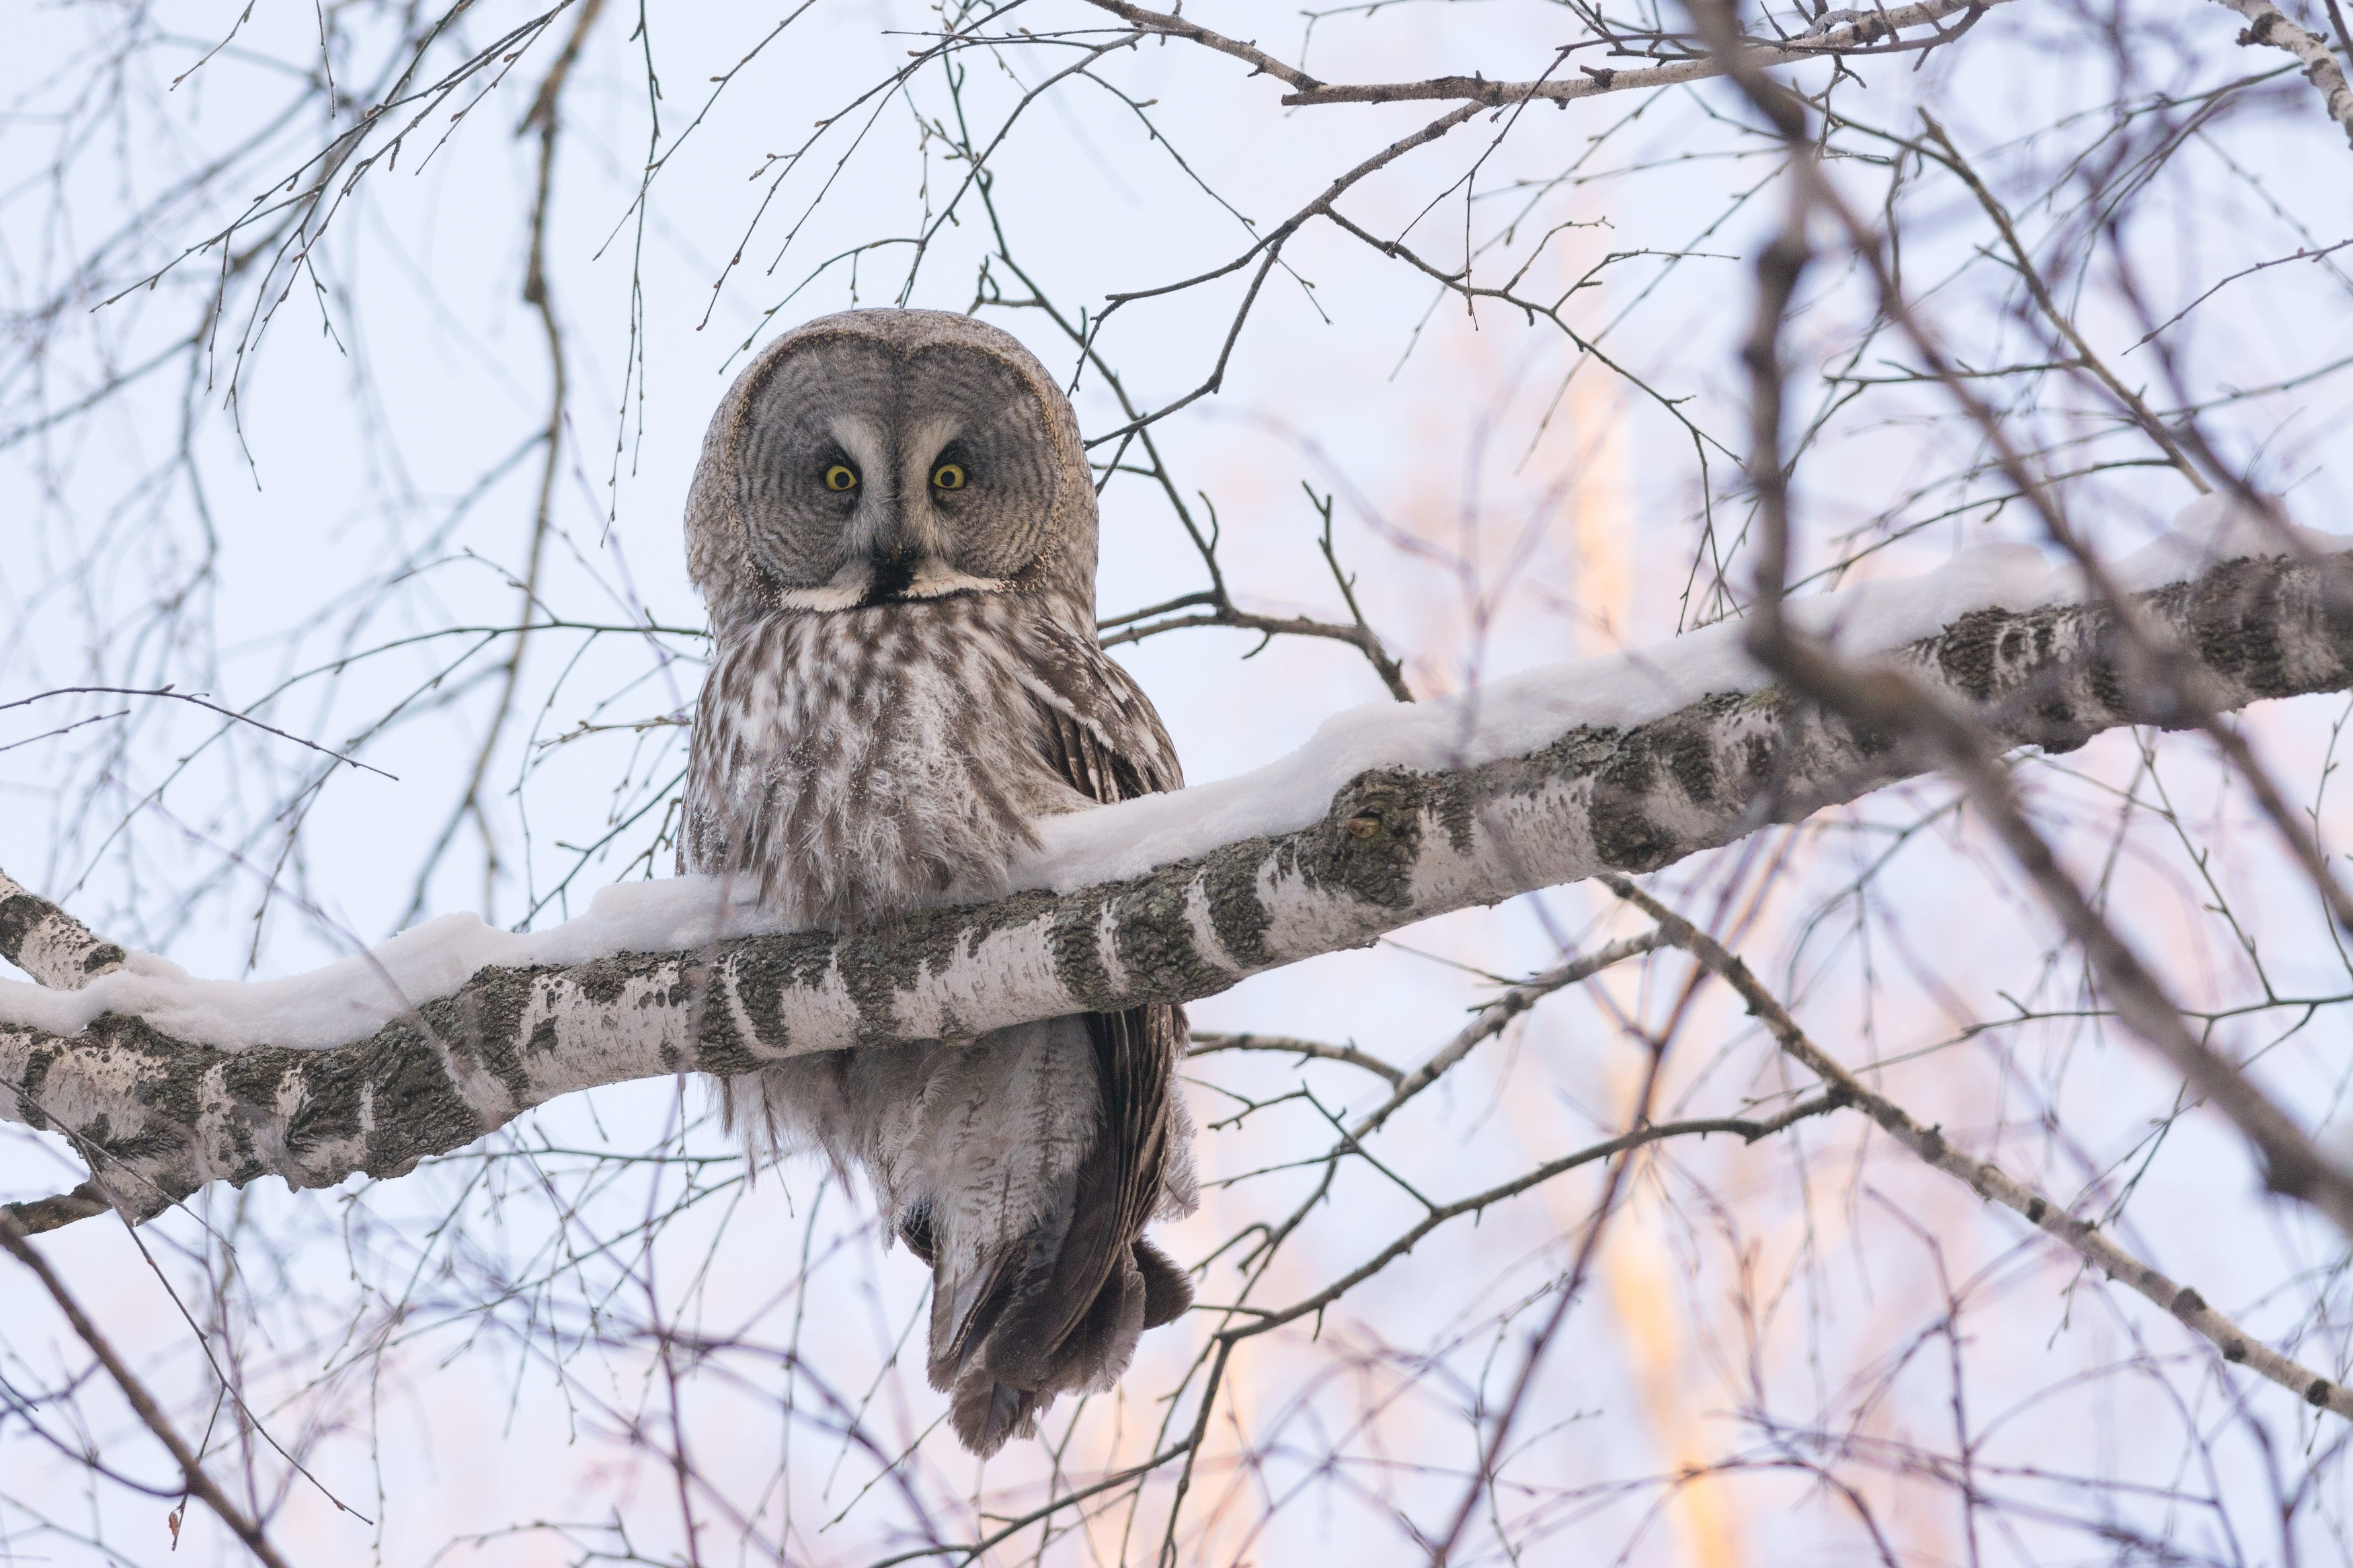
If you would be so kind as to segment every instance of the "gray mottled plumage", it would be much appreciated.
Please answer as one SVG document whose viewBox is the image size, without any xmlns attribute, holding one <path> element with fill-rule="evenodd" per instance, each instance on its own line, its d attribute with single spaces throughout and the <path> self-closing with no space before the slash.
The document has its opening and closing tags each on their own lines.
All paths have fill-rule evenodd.
<svg viewBox="0 0 2353 1568">
<path fill-rule="evenodd" d="M 969 317 L 880 309 L 821 318 L 778 340 L 741 375 L 714 416 L 688 500 L 689 566 L 712 616 L 717 653 L 697 710 L 687 788 L 682 868 L 757 879 L 761 900 L 797 924 L 839 926 L 941 900 L 992 895 L 1038 817 L 1180 786 L 1174 751 L 1148 700 L 1095 642 L 1096 511 L 1091 476 L 1071 408 L 1036 361 L 1010 337 Z M 1149 1006 L 1022 1025 L 964 1044 L 929 1042 L 802 1057 L 724 1085 L 729 1116 L 760 1151 L 813 1149 L 867 1178 L 888 1221 L 934 1271 L 929 1369 L 965 1446 L 983 1455 L 1024 1434 L 1057 1393 L 1106 1389 L 1127 1364 L 1142 1329 L 1171 1320 L 1190 1302 L 1189 1282 L 1142 1234 L 1148 1218 L 1191 1209 L 1190 1130 L 1174 1077 L 1186 1038 L 1181 1010 Z"/>
</svg>

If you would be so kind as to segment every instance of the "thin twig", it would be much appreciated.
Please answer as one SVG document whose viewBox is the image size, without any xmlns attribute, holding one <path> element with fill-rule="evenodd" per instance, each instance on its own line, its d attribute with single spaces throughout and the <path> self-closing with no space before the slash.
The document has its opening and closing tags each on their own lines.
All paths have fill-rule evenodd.
<svg viewBox="0 0 2353 1568">
<path fill-rule="evenodd" d="M 177 691 L 172 684 L 157 688 L 137 689 L 101 686 L 57 688 L 0 705 L 0 712 L 54 697 L 87 694 L 164 698 L 185 702 L 293 742 L 355 768 L 363 769 L 396 783 L 397 776 L 347 754 L 259 721 L 248 714 L 216 704 L 200 695 Z"/>
<path fill-rule="evenodd" d="M 1971 192 L 2001 235 L 2015 268 L 2046 319 L 2075 352 L 2080 364 L 2093 374 L 2200 495 L 2211 493 L 2212 486 L 2193 463 L 2177 438 L 2137 392 L 2126 385 L 2105 363 L 2067 314 L 2061 310 L 2012 223 L 2009 212 L 1982 181 L 1943 127 L 1926 107 L 1917 110 L 1934 142 L 1943 151 L 1943 161 Z"/>
<path fill-rule="evenodd" d="M 1656 921 L 1666 941 L 1685 951 L 1736 991 L 1787 1053 L 1820 1078 L 1842 1102 L 1852 1102 L 1919 1159 L 1968 1184 L 1980 1196 L 2001 1204 L 2071 1248 L 2110 1278 L 2122 1282 L 2219 1347 L 2225 1361 L 2242 1364 L 2295 1394 L 2308 1405 L 2353 1418 L 2353 1390 L 2283 1355 L 2207 1304 L 2198 1291 L 2176 1282 L 2123 1249 L 2095 1226 L 2001 1172 L 1996 1165 L 1964 1155 L 1936 1127 L 1924 1127 L 1898 1106 L 1874 1091 L 1810 1040 L 1741 961 L 1711 937 L 1623 877 L 1613 874 L 1602 879 L 1611 890 Z"/>
<path fill-rule="evenodd" d="M 1249 44 L 1219 34 L 1172 13 L 1155 12 L 1123 0 L 1087 0 L 1144 31 L 1187 41 L 1250 63 L 1255 74 L 1271 75 L 1293 89 L 1281 99 L 1284 107 L 1464 100 L 1493 109 L 1534 101 L 1567 102 L 1617 92 L 1647 90 L 1719 77 L 1732 69 L 1706 52 L 1653 68 L 1617 70 L 1586 67 L 1579 78 L 1515 81 L 1492 80 L 1479 75 L 1451 75 L 1405 82 L 1346 85 L 1327 84 Z M 1752 69 L 1849 56 L 1916 52 L 1952 41 L 1987 10 L 2007 0 L 1926 0 L 1905 6 L 1837 13 L 1806 33 L 1780 40 L 1742 39 Z M 1957 15 L 1964 16 L 1962 26 L 1923 38 L 1899 39 L 1897 34 Z"/>
<path fill-rule="evenodd" d="M 1482 1005 L 1473 1020 L 1419 1067 L 1404 1076 L 1390 1097 L 1350 1130 L 1350 1138 L 1360 1140 L 1379 1128 L 1396 1111 L 1462 1060 L 1476 1045 L 1501 1033 L 1514 1019 L 1546 995 L 1586 980 L 1623 961 L 1654 950 L 1663 940 L 1656 931 L 1613 942 L 1592 953 L 1577 957 L 1509 989 L 1492 1001 Z"/>
<path fill-rule="evenodd" d="M 1239 1034 L 1194 1033 L 1188 1056 L 1198 1057 L 1226 1051 L 1271 1052 L 1342 1062 L 1366 1069 L 1386 1079 L 1394 1088 L 1401 1084 L 1406 1075 L 1404 1071 L 1352 1046 L 1335 1045 L 1293 1037 L 1246 1033 Z"/>
<path fill-rule="evenodd" d="M 26 1240 L 13 1215 L 0 1210 L 0 1246 L 37 1276 L 71 1327 L 97 1358 L 142 1421 L 168 1451 L 179 1468 L 188 1491 L 203 1500 L 266 1568 L 287 1568 L 286 1563 L 255 1521 L 248 1518 L 212 1480 L 146 1388 L 119 1356 L 47 1263 L 47 1259 Z"/>
</svg>

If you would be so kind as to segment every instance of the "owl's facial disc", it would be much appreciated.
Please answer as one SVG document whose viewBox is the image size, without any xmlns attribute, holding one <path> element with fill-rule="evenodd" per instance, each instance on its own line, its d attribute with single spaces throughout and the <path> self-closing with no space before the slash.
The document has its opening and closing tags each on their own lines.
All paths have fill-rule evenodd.
<svg viewBox="0 0 2353 1568">
<path fill-rule="evenodd" d="M 935 422 L 897 444 L 908 457 L 893 484 L 891 441 L 871 422 L 847 416 L 831 426 L 835 447 L 820 455 L 825 465 L 820 481 L 844 512 L 841 532 L 848 558 L 824 584 L 780 591 L 781 607 L 828 611 L 943 597 L 960 593 L 1006 591 L 1011 584 L 1002 578 L 975 576 L 955 565 L 955 511 L 970 493 L 984 492 L 976 461 L 953 430 Z"/>
<path fill-rule="evenodd" d="M 750 404 L 738 437 L 739 500 L 751 552 L 785 607 L 823 611 L 1009 589 L 1039 552 L 1061 483 L 1051 416 L 1015 367 L 968 344 L 931 344 L 903 354 L 871 338 L 820 338 L 784 356 Z"/>
</svg>

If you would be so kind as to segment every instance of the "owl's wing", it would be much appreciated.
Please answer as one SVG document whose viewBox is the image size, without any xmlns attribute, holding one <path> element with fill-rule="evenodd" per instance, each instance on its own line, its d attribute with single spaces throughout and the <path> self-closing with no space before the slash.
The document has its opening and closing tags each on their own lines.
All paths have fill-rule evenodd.
<svg viewBox="0 0 2353 1568">
<path fill-rule="evenodd" d="M 1102 1089 L 1103 1118 L 1096 1152 L 1082 1173 L 1082 1201 L 1064 1255 L 1073 1267 L 1101 1267 L 1108 1274 L 1118 1246 L 1131 1243 L 1149 1292 L 1145 1327 L 1167 1321 L 1189 1305 L 1191 1292 L 1181 1273 L 1141 1237 L 1145 1222 L 1160 1201 L 1170 1138 L 1170 1081 L 1187 1046 L 1187 1022 L 1181 1007 L 1150 1005 L 1113 1014 L 1086 1014 Z M 1091 639 L 1082 640 L 1056 626 L 1037 668 L 1050 731 L 1046 745 L 1049 760 L 1072 786 L 1103 805 L 1183 787 L 1175 749 L 1153 706 L 1131 677 Z M 1082 1247 L 1079 1229 L 1101 1219 L 1110 1234 Z M 1101 1196 L 1082 1190 L 1094 1180 Z"/>
<path fill-rule="evenodd" d="M 1103 804 L 1182 788 L 1183 781 L 1173 745 L 1150 701 L 1126 671 L 1092 642 L 1050 622 L 1041 628 L 1027 670 L 1032 692 L 1047 713 L 1052 733 L 1046 742 L 1047 760 L 1080 792 Z"/>
<path fill-rule="evenodd" d="M 1139 1331 L 1172 1321 L 1190 1304 L 1193 1289 L 1184 1272 L 1143 1235 L 1146 1224 L 1162 1201 L 1173 1139 L 1171 1082 L 1187 1044 L 1186 1016 L 1175 1005 L 1151 1005 L 1082 1016 L 1093 1051 L 1101 1102 L 1097 1138 L 1077 1173 L 1068 1223 L 1047 1280 L 1013 1282 L 991 1304 L 989 1369 L 1001 1402 L 1015 1389 L 1043 1391 L 1103 1387 L 1125 1366 Z M 1058 629 L 1029 670 L 1043 721 L 1039 733 L 1046 760 L 1076 790 L 1103 805 L 1182 786 L 1174 749 L 1148 698 L 1100 648 Z M 957 1411 L 960 1430 L 968 1417 L 985 1442 L 1029 1417 L 1030 1399 L 1018 1395 L 1002 1407 L 982 1398 Z"/>
</svg>

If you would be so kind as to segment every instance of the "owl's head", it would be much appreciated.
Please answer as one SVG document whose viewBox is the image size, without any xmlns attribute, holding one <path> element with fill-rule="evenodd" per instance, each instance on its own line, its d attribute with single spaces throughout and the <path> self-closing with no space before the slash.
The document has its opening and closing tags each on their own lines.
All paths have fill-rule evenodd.
<svg viewBox="0 0 2353 1568">
<path fill-rule="evenodd" d="M 1051 596 L 1091 615 L 1096 545 L 1094 491 L 1073 411 L 1041 364 L 1009 334 L 966 316 L 931 310 L 866 309 L 806 322 L 765 349 L 733 385 L 712 421 L 688 500 L 686 529 L 690 570 L 720 629 L 775 607 L 823 612 L 970 594 L 1024 593 Z"/>
</svg>

